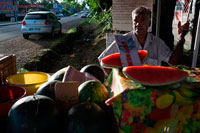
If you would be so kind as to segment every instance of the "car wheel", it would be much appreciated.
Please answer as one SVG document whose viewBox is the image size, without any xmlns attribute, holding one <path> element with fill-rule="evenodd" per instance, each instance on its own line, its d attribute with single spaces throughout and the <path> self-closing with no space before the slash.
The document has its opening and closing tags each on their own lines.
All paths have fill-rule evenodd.
<svg viewBox="0 0 200 133">
<path fill-rule="evenodd" d="M 51 33 L 51 37 L 55 37 L 55 32 L 54 28 L 52 28 Z"/>
<path fill-rule="evenodd" d="M 29 34 L 23 34 L 23 36 L 26 40 L 27 39 L 29 38 Z"/>
</svg>

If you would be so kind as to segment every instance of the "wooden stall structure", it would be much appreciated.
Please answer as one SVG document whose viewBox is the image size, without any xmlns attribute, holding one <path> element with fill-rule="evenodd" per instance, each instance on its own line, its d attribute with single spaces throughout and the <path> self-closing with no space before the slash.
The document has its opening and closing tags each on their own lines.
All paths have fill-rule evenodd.
<svg viewBox="0 0 200 133">
<path fill-rule="evenodd" d="M 6 82 L 7 77 L 9 76 L 17 73 L 16 64 L 16 57 L 13 53 L 13 55 L 4 55 L 0 54 L 0 85 L 5 84 Z"/>
</svg>

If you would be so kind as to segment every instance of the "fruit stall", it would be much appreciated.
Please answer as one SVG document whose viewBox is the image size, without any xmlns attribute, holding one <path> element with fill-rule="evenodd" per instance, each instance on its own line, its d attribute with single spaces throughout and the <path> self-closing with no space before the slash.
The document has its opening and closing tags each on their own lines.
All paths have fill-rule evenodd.
<svg viewBox="0 0 200 133">
<path fill-rule="evenodd" d="M 101 66 L 94 64 L 88 64 L 80 70 L 78 70 L 72 66 L 67 66 L 52 74 L 41 72 L 29 72 L 17 73 L 16 70 L 16 57 L 12 55 L 12 58 L 9 56 L 1 58 L 1 66 L 8 68 L 1 71 L 1 80 L 3 74 L 7 74 L 1 82 L 0 91 L 0 124 L 0 132 L 18 133 L 25 132 L 41 132 L 80 133 L 84 132 L 111 133 L 144 133 L 173 132 L 177 133 L 184 132 L 198 132 L 200 129 L 200 86 L 199 82 L 200 78 L 200 69 L 183 66 L 174 66 L 170 67 L 158 66 L 132 66 L 122 67 L 120 60 L 120 54 L 114 54 L 101 59 Z M 145 59 L 148 54 L 146 51 L 138 51 L 141 62 Z M 102 66 L 113 70 L 106 76 Z M 15 69 L 9 69 L 14 67 Z"/>
<path fill-rule="evenodd" d="M 200 95 L 199 90 L 200 86 L 199 82 L 200 76 L 200 68 L 192 68 L 184 66 L 173 66 L 169 67 L 163 66 L 150 66 L 146 65 L 138 66 L 129 66 L 123 67 L 120 56 L 120 53 L 115 53 L 104 57 L 101 61 L 101 66 L 112 69 L 112 71 L 109 75 L 105 83 L 105 84 L 110 90 L 110 97 L 105 103 L 112 106 L 117 123 L 119 132 L 143 132 L 147 133 L 170 132 L 176 133 L 183 132 L 198 132 L 200 125 L 200 117 L 199 113 L 200 105 Z M 137 52 L 142 63 L 148 55 L 147 51 L 142 50 Z"/>
</svg>

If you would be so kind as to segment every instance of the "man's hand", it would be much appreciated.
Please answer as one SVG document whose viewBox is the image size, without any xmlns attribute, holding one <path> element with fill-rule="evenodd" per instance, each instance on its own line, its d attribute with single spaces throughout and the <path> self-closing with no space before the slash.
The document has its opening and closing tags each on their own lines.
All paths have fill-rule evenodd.
<svg viewBox="0 0 200 133">
<path fill-rule="evenodd" d="M 187 22 L 182 25 L 181 24 L 180 20 L 178 23 L 178 34 L 180 35 L 181 39 L 184 39 L 185 35 L 188 33 L 189 29 L 190 20 L 188 18 Z"/>
</svg>

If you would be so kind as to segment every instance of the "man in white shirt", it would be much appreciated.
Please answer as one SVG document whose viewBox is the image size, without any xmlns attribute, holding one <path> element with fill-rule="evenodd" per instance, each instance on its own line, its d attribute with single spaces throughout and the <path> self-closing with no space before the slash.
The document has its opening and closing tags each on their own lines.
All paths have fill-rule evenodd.
<svg viewBox="0 0 200 133">
<path fill-rule="evenodd" d="M 174 65 L 178 64 L 179 59 L 183 52 L 183 46 L 185 41 L 184 37 L 187 33 L 189 28 L 189 19 L 184 25 L 180 26 L 182 25 L 179 23 L 179 27 L 180 39 L 177 44 L 175 51 L 171 51 L 169 47 L 167 46 L 163 40 L 159 38 L 148 32 L 148 28 L 150 27 L 151 23 L 151 12 L 148 8 L 144 7 L 139 7 L 132 11 L 133 29 L 134 30 L 130 32 L 125 35 L 126 36 L 132 36 L 133 39 L 138 50 L 147 50 L 148 52 L 148 56 L 144 64 L 153 65 L 161 65 L 161 61 Z M 99 61 L 104 57 L 111 54 L 120 52 L 118 47 L 115 41 L 109 46 L 109 47 L 105 49 L 99 57 L 98 56 Z M 183 31 L 185 32 L 183 34 L 182 30 Z"/>
</svg>

